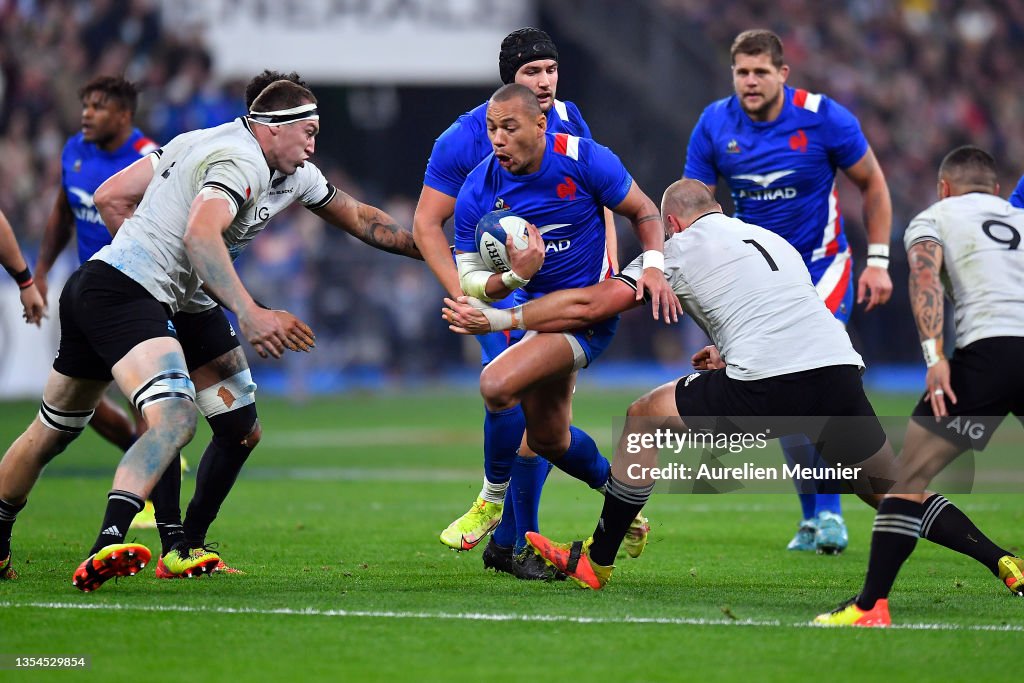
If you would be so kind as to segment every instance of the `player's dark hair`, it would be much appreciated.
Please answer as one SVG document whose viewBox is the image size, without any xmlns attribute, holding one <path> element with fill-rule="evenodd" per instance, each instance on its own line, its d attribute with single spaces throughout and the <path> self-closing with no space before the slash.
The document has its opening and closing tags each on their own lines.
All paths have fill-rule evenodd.
<svg viewBox="0 0 1024 683">
<path fill-rule="evenodd" d="M 992 155 L 979 147 L 968 145 L 956 148 L 947 154 L 941 162 L 939 170 L 939 177 L 961 188 L 982 188 L 993 192 L 998 183 L 998 176 L 995 160 Z"/>
<path fill-rule="evenodd" d="M 742 54 L 755 56 L 763 54 L 768 54 L 774 67 L 780 68 L 784 65 L 783 44 L 778 35 L 768 29 L 752 29 L 740 33 L 735 39 L 731 47 L 730 52 L 732 63 L 735 64 L 737 54 Z"/>
<path fill-rule="evenodd" d="M 529 114 L 534 115 L 542 115 L 543 113 L 535 93 L 529 88 L 523 85 L 514 83 L 510 83 L 502 86 L 491 96 L 490 101 L 495 102 L 503 102 L 517 99 L 523 102 L 526 107 Z"/>
<path fill-rule="evenodd" d="M 86 83 L 79 91 L 79 98 L 84 101 L 91 93 L 102 93 L 106 100 L 117 102 L 122 108 L 127 110 L 134 115 L 137 107 L 138 91 L 135 85 L 121 77 L 109 76 L 98 76 Z"/>
<path fill-rule="evenodd" d="M 251 112 L 270 112 L 293 108 L 308 103 L 317 104 L 317 99 L 308 88 L 288 80 L 277 80 L 266 86 L 253 102 L 250 108 Z"/>
<path fill-rule="evenodd" d="M 251 109 L 253 104 L 259 95 L 272 83 L 281 80 L 289 81 L 305 88 L 309 88 L 308 84 L 304 81 L 298 73 L 294 71 L 286 74 L 276 71 L 265 69 L 264 71 L 252 78 L 245 88 L 245 100 L 247 109 Z"/>
</svg>

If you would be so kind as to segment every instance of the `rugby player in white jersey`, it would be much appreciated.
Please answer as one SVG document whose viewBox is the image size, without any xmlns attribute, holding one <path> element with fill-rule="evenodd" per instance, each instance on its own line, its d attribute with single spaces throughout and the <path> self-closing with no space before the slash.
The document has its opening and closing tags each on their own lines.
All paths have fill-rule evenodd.
<svg viewBox="0 0 1024 683">
<path fill-rule="evenodd" d="M 680 180 L 668 187 L 661 203 L 666 227 L 676 234 L 665 242 L 665 274 L 685 309 L 715 343 L 692 356 L 697 372 L 660 386 L 634 402 L 626 413 L 631 418 L 674 418 L 674 428 L 705 427 L 719 417 L 774 416 L 829 418 L 818 440 L 825 462 L 862 465 L 859 480 L 849 482 L 862 499 L 876 507 L 882 499 L 882 489 L 899 478 L 890 446 L 865 395 L 860 377 L 864 362 L 853 348 L 844 327 L 833 317 L 817 295 L 799 253 L 781 237 L 762 228 L 725 216 L 708 188 L 697 180 Z M 640 263 L 635 260 L 617 276 L 592 287 L 557 292 L 504 312 L 447 299 L 443 314 L 457 333 L 474 333 L 513 328 L 551 331 L 581 327 L 637 305 L 633 288 Z M 527 539 L 543 558 L 585 587 L 600 590 L 612 575 L 614 555 L 633 516 L 647 502 L 654 480 L 637 480 L 622 469 L 637 458 L 621 458 L 621 443 L 613 465 L 601 518 L 591 539 L 560 545 L 534 533 Z M 946 501 L 947 515 L 936 520 L 929 540 L 963 552 L 952 540 L 952 518 L 963 513 Z"/>
<path fill-rule="evenodd" d="M 909 285 L 912 307 L 927 367 L 926 390 L 910 419 L 900 460 L 903 482 L 880 503 L 874 523 L 868 569 L 861 593 L 833 611 L 817 616 L 816 622 L 826 625 L 884 626 L 889 624 L 888 596 L 901 566 L 914 550 L 918 538 L 926 538 L 974 558 L 989 569 L 1011 592 L 1024 596 L 1024 561 L 991 541 L 971 520 L 943 496 L 926 491 L 931 479 L 949 463 L 969 449 L 981 451 L 1009 412 L 1021 419 L 1024 414 L 1024 251 L 1020 248 L 1024 227 L 1024 212 L 1000 198 L 995 159 L 981 148 L 966 146 L 952 150 L 940 164 L 937 189 L 939 200 L 912 220 L 904 235 L 911 271 Z M 954 354 L 948 360 L 943 353 L 944 293 L 953 301 L 956 337 Z"/>
<path fill-rule="evenodd" d="M 683 416 L 688 425 L 701 417 L 758 415 L 875 417 L 861 385 L 862 359 L 854 350 L 841 323 L 834 318 L 818 296 L 800 254 L 781 237 L 772 232 L 724 215 L 707 186 L 696 180 L 679 180 L 665 191 L 661 211 L 670 232 L 677 233 L 665 243 L 665 275 L 683 307 L 715 342 L 694 356 L 695 368 L 707 371 L 669 382 L 632 403 L 627 414 L 631 416 Z M 509 311 L 480 310 L 448 300 L 447 314 L 458 332 L 503 328 L 511 317 L 519 327 L 548 331 L 581 327 L 636 306 L 635 283 L 642 264 L 636 260 L 615 277 L 592 287 L 553 293 Z M 632 519 L 648 499 L 654 483 L 628 479 L 616 464 L 624 461 L 617 452 L 600 521 L 591 539 L 572 545 L 573 563 L 568 563 L 569 547 L 561 549 L 537 533 L 528 535 L 531 545 L 568 575 L 594 589 L 602 587 L 611 573 L 615 554 Z M 846 449 L 862 460 L 889 448 L 881 426 L 872 418 Z"/>
<path fill-rule="evenodd" d="M 200 311 L 215 326 L 226 322 L 215 301 L 237 314 L 241 333 L 260 355 L 280 358 L 285 350 L 307 350 L 315 344 L 311 329 L 287 312 L 264 309 L 249 295 L 232 266 L 232 259 L 283 207 L 298 200 L 327 221 L 378 248 L 419 258 L 410 232 L 398 226 L 390 216 L 335 189 L 310 162 L 320 124 L 315 95 L 298 84 L 283 80 L 271 83 L 255 101 L 248 116 L 227 124 L 178 136 L 163 149 L 125 168 L 97 190 L 96 204 L 116 238 L 70 278 L 60 299 L 62 339 L 37 418 L 8 450 L 0 464 L 0 538 L 6 538 L 8 561 L 11 525 L 46 463 L 62 451 L 83 429 L 111 378 L 143 413 L 150 428 L 127 452 L 116 471 L 100 533 L 90 553 L 74 573 L 73 584 L 83 591 L 93 591 L 111 577 L 135 575 L 152 557 L 145 545 L 123 542 L 129 523 L 167 464 L 194 435 L 197 407 L 223 427 L 221 446 L 252 449 L 261 431 L 252 406 L 255 387 L 241 353 L 229 327 L 223 327 L 214 341 L 220 352 L 192 371 L 170 318 L 180 311 Z M 201 573 L 216 565 L 201 548 L 162 557 L 166 561 L 202 559 Z"/>
</svg>

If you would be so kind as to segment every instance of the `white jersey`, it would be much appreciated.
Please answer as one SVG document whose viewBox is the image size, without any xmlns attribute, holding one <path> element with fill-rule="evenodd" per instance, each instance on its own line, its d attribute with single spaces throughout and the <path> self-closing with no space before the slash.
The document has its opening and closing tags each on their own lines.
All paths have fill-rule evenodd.
<svg viewBox="0 0 1024 683">
<path fill-rule="evenodd" d="M 761 379 L 828 366 L 847 365 L 863 367 L 863 360 L 855 351 L 843 326 L 828 310 L 817 293 L 801 255 L 785 239 L 770 231 L 715 212 L 701 217 L 685 230 L 665 242 L 665 275 L 685 310 L 714 342 L 727 366 L 726 373 L 730 378 L 747 381 Z M 622 274 L 635 282 L 642 274 L 642 256 L 623 269 Z"/>
<path fill-rule="evenodd" d="M 985 193 L 971 193 L 944 199 L 934 204 L 914 218 L 905 232 L 904 241 L 906 248 L 925 240 L 937 241 L 943 248 L 942 280 L 947 294 L 954 302 L 956 337 L 956 347 L 961 348 L 981 339 L 1006 336 L 1024 337 L 1024 249 L 1021 244 L 1024 233 L 1024 212 L 997 196 Z"/>
<path fill-rule="evenodd" d="M 307 162 L 289 177 L 271 170 L 245 117 L 216 127 L 182 134 L 156 152 L 160 159 L 153 178 L 133 216 L 125 220 L 111 244 L 100 250 L 93 258 L 108 263 L 139 283 L 159 301 L 168 305 L 173 313 L 182 310 L 194 313 L 217 305 L 200 288 L 202 283 L 189 260 L 183 243 L 190 207 L 204 186 L 224 190 L 235 201 L 237 213 L 222 238 L 233 260 L 275 215 L 297 200 L 311 210 L 325 206 L 337 192 L 315 165 Z"/>
</svg>

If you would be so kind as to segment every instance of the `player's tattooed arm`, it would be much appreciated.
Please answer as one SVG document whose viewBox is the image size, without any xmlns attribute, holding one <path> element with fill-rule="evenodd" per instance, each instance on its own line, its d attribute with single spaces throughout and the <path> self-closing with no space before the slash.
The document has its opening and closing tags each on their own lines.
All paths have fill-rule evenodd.
<svg viewBox="0 0 1024 683">
<path fill-rule="evenodd" d="M 910 267 L 909 288 L 912 308 L 921 341 L 936 339 L 940 349 L 944 322 L 944 292 L 940 277 L 940 273 L 943 255 L 943 249 L 940 243 L 930 240 L 925 240 L 912 245 L 908 251 L 908 258 Z"/>
<path fill-rule="evenodd" d="M 314 211 L 319 216 L 330 224 L 342 229 L 369 245 L 387 252 L 407 256 L 415 259 L 424 260 L 415 243 L 412 231 L 404 227 L 388 214 L 380 209 L 357 201 L 346 193 L 338 191 L 333 199 L 325 206 Z"/>
</svg>

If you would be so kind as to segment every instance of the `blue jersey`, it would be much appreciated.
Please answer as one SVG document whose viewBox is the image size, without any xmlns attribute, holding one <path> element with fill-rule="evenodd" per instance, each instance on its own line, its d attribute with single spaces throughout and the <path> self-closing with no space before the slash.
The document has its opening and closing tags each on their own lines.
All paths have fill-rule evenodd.
<svg viewBox="0 0 1024 683">
<path fill-rule="evenodd" d="M 460 189 L 471 171 L 493 151 L 487 134 L 486 123 L 487 101 L 472 110 L 462 115 L 447 129 L 435 141 L 425 174 L 424 184 L 451 197 L 457 197 Z M 591 138 L 591 132 L 575 104 L 556 100 L 547 114 L 547 132 L 552 133 L 566 133 L 580 137 Z"/>
<path fill-rule="evenodd" d="M 743 110 L 736 96 L 714 102 L 704 110 L 691 136 L 683 176 L 716 185 L 720 176 L 724 177 L 731 190 L 737 218 L 781 235 L 801 253 L 814 283 L 826 285 L 826 291 L 818 290 L 826 300 L 835 292 L 832 286 L 850 279 L 850 261 L 835 182 L 836 168 L 850 168 L 868 152 L 868 145 L 857 120 L 846 108 L 822 95 L 785 87 L 783 108 L 779 116 L 771 122 L 754 122 Z"/>
<path fill-rule="evenodd" d="M 1010 197 L 1009 200 L 1012 205 L 1017 208 L 1024 208 L 1024 176 L 1022 176 Z"/>
<path fill-rule="evenodd" d="M 123 145 L 113 152 L 104 151 L 93 143 L 84 142 L 81 132 L 71 138 L 65 144 L 62 155 L 62 185 L 75 218 L 79 259 L 83 263 L 88 260 L 101 248 L 111 242 L 111 236 L 102 221 L 95 207 L 93 196 L 97 188 L 107 179 L 158 147 L 154 142 L 146 137 L 137 129 L 133 129 L 131 135 Z"/>
<path fill-rule="evenodd" d="M 593 140 L 561 133 L 547 133 L 545 150 L 540 169 L 529 175 L 515 175 L 502 168 L 492 153 L 470 173 L 458 195 L 455 212 L 455 244 L 458 251 L 475 252 L 475 227 L 480 217 L 497 208 L 508 208 L 538 227 L 544 239 L 546 250 L 544 265 L 527 286 L 515 291 L 517 302 L 557 290 L 590 286 L 610 275 L 610 261 L 607 255 L 603 207 L 620 205 L 634 181 L 616 155 Z"/>
</svg>

